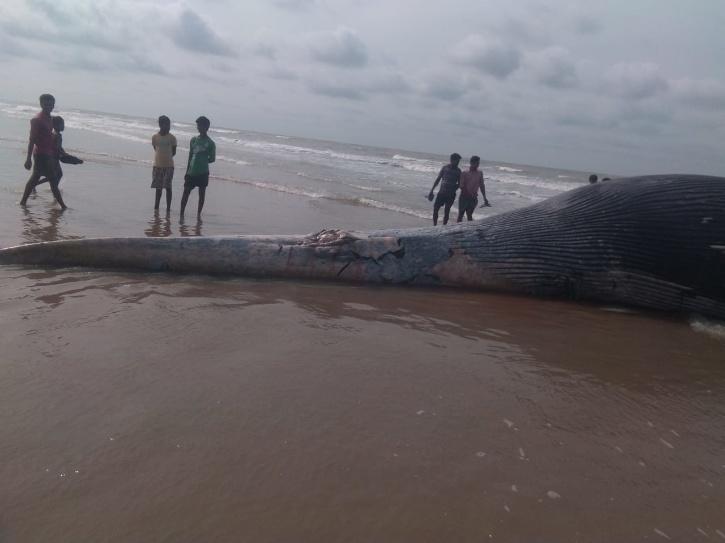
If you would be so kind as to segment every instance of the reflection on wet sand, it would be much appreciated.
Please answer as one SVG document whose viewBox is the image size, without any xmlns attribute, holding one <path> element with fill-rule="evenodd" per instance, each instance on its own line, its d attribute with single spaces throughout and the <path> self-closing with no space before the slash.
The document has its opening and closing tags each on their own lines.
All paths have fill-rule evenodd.
<svg viewBox="0 0 725 543">
<path fill-rule="evenodd" d="M 520 359 L 538 367 L 537 371 L 560 371 L 609 384 L 642 390 L 656 390 L 661 381 L 670 378 L 683 385 L 709 389 L 723 387 L 719 392 L 725 393 L 725 343 L 692 334 L 693 330 L 679 319 L 652 312 L 628 310 L 616 311 L 600 306 L 549 300 L 531 300 L 527 298 L 465 291 L 451 289 L 443 294 L 447 303 L 435 305 L 430 300 L 441 298 L 437 290 L 418 289 L 409 296 L 395 287 L 376 289 L 312 283 L 301 283 L 291 288 L 289 282 L 280 281 L 275 291 L 280 296 L 286 292 L 289 300 L 323 320 L 333 322 L 347 317 L 369 321 L 390 323 L 424 332 L 434 338 L 450 335 L 471 340 L 495 340 L 506 344 L 513 351 L 520 353 Z M 694 360 L 686 345 L 700 337 L 699 348 L 704 354 Z M 719 375 L 722 381 L 712 378 Z"/>
<path fill-rule="evenodd" d="M 144 232 L 147 237 L 168 237 L 172 235 L 171 226 L 170 212 L 166 211 L 163 216 L 160 214 L 159 210 L 154 210 L 153 217 L 148 222 L 148 227 Z"/>
<path fill-rule="evenodd" d="M 181 236 L 202 236 L 202 228 L 203 222 L 201 218 L 197 218 L 195 223 L 193 227 L 189 224 L 187 224 L 186 219 L 182 216 L 179 222 L 179 232 Z"/>
<path fill-rule="evenodd" d="M 35 206 L 22 208 L 22 235 L 24 242 L 29 243 L 61 240 L 64 239 L 74 239 L 79 236 L 66 235 L 62 232 L 63 216 L 67 210 L 60 209 L 54 205 L 50 206 L 35 205 Z"/>
</svg>

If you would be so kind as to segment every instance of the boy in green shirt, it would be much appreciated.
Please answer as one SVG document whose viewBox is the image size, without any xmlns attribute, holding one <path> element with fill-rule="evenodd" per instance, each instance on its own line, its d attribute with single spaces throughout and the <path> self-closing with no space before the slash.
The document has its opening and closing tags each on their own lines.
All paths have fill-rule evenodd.
<svg viewBox="0 0 725 543">
<path fill-rule="evenodd" d="M 199 190 L 197 217 L 200 217 L 205 199 L 205 194 L 209 179 L 209 171 L 208 164 L 215 162 L 215 143 L 207 135 L 210 126 L 210 122 L 208 118 L 201 116 L 196 121 L 199 136 L 193 137 L 190 142 L 190 147 L 183 194 L 181 204 L 181 216 L 183 217 L 190 193 L 197 186 Z"/>
</svg>

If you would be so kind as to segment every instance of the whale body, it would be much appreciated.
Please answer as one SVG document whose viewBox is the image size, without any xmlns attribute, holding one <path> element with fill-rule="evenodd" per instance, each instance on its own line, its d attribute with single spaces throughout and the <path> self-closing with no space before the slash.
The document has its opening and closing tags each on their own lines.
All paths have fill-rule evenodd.
<svg viewBox="0 0 725 543">
<path fill-rule="evenodd" d="M 359 232 L 328 230 L 305 236 L 239 236 L 167 238 L 104 238 L 35 243 L 0 250 L 0 264 L 72 267 L 118 268 L 155 271 L 314 279 L 359 282 L 448 286 L 613 303 L 672 312 L 694 313 L 716 318 L 725 318 L 725 178 L 688 175 L 663 175 L 629 178 L 578 188 L 528 207 L 453 226 Z"/>
</svg>

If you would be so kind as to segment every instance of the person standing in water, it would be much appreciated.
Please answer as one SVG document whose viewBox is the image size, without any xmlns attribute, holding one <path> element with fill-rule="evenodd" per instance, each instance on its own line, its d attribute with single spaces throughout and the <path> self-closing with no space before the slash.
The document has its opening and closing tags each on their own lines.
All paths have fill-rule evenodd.
<svg viewBox="0 0 725 543">
<path fill-rule="evenodd" d="M 592 184 L 596 184 L 598 181 L 598 176 L 595 174 L 591 174 L 589 177 L 589 183 Z"/>
<path fill-rule="evenodd" d="M 447 225 L 449 218 L 450 210 L 455 201 L 456 193 L 458 189 L 460 181 L 461 171 L 458 166 L 462 157 L 457 153 L 453 153 L 450 157 L 450 163 L 442 167 L 434 183 L 428 196 L 429 201 L 433 201 L 434 197 L 434 191 L 437 185 L 441 182 L 441 187 L 435 199 L 434 206 L 433 219 L 434 225 L 437 225 L 440 207 L 444 207 L 443 225 Z"/>
<path fill-rule="evenodd" d="M 170 132 L 171 121 L 167 116 L 163 115 L 158 118 L 159 131 L 152 136 L 152 145 L 155 151 L 154 162 L 152 172 L 152 179 L 151 188 L 155 189 L 155 198 L 154 211 L 159 209 L 162 192 L 166 190 L 166 208 L 167 214 L 170 210 L 172 198 L 172 183 L 174 171 L 174 162 L 173 158 L 176 154 L 177 144 L 176 138 Z"/>
<path fill-rule="evenodd" d="M 24 166 L 26 170 L 32 170 L 32 174 L 27 182 L 20 202 L 20 206 L 26 206 L 28 198 L 35 187 L 41 183 L 41 178 L 47 178 L 54 197 L 63 210 L 67 207 L 64 202 L 58 186 L 58 180 L 55 165 L 55 156 L 56 152 L 53 140 L 51 114 L 55 105 L 55 98 L 49 94 L 44 94 L 39 97 L 41 111 L 31 121 L 31 126 L 26 159 Z"/>
<path fill-rule="evenodd" d="M 206 189 L 208 185 L 209 177 L 209 164 L 215 162 L 215 144 L 207 134 L 210 126 L 210 122 L 208 118 L 201 116 L 196 121 L 199 136 L 193 137 L 190 142 L 190 147 L 181 206 L 181 216 L 183 217 L 190 193 L 195 188 L 199 188 L 198 207 L 197 216 L 200 216 L 204 205 Z"/>
<path fill-rule="evenodd" d="M 477 194 L 479 189 L 483 197 L 485 207 L 490 207 L 490 204 L 486 196 L 484 180 L 482 172 L 478 169 L 480 164 L 480 157 L 476 156 L 472 156 L 470 160 L 470 167 L 468 171 L 462 172 L 460 182 L 459 209 L 457 222 L 461 223 L 464 213 L 469 221 L 473 220 L 473 212 L 478 205 Z"/>
</svg>

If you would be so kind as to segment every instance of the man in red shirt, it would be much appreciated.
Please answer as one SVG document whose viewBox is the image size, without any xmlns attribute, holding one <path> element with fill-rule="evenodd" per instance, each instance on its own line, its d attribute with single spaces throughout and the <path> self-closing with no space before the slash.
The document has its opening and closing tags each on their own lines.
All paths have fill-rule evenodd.
<svg viewBox="0 0 725 543">
<path fill-rule="evenodd" d="M 480 164 L 480 158 L 477 156 L 472 156 L 470 160 L 470 167 L 468 171 L 462 172 L 460 182 L 459 210 L 457 222 L 461 222 L 464 215 L 465 214 L 470 222 L 473 218 L 473 212 L 478 205 L 477 194 L 480 189 L 484 202 L 484 206 L 489 207 L 490 205 L 486 197 L 484 180 L 482 172 L 478 169 Z"/>
<path fill-rule="evenodd" d="M 66 209 L 58 185 L 59 180 L 55 166 L 55 148 L 52 135 L 52 123 L 51 114 L 55 105 L 55 98 L 49 94 L 42 94 L 39 99 L 42 111 L 32 119 L 26 160 L 24 166 L 26 170 L 33 170 L 31 176 L 26 185 L 20 205 L 25 207 L 28 198 L 35 187 L 46 180 L 50 183 L 51 190 L 56 200 L 62 209 Z"/>
</svg>

